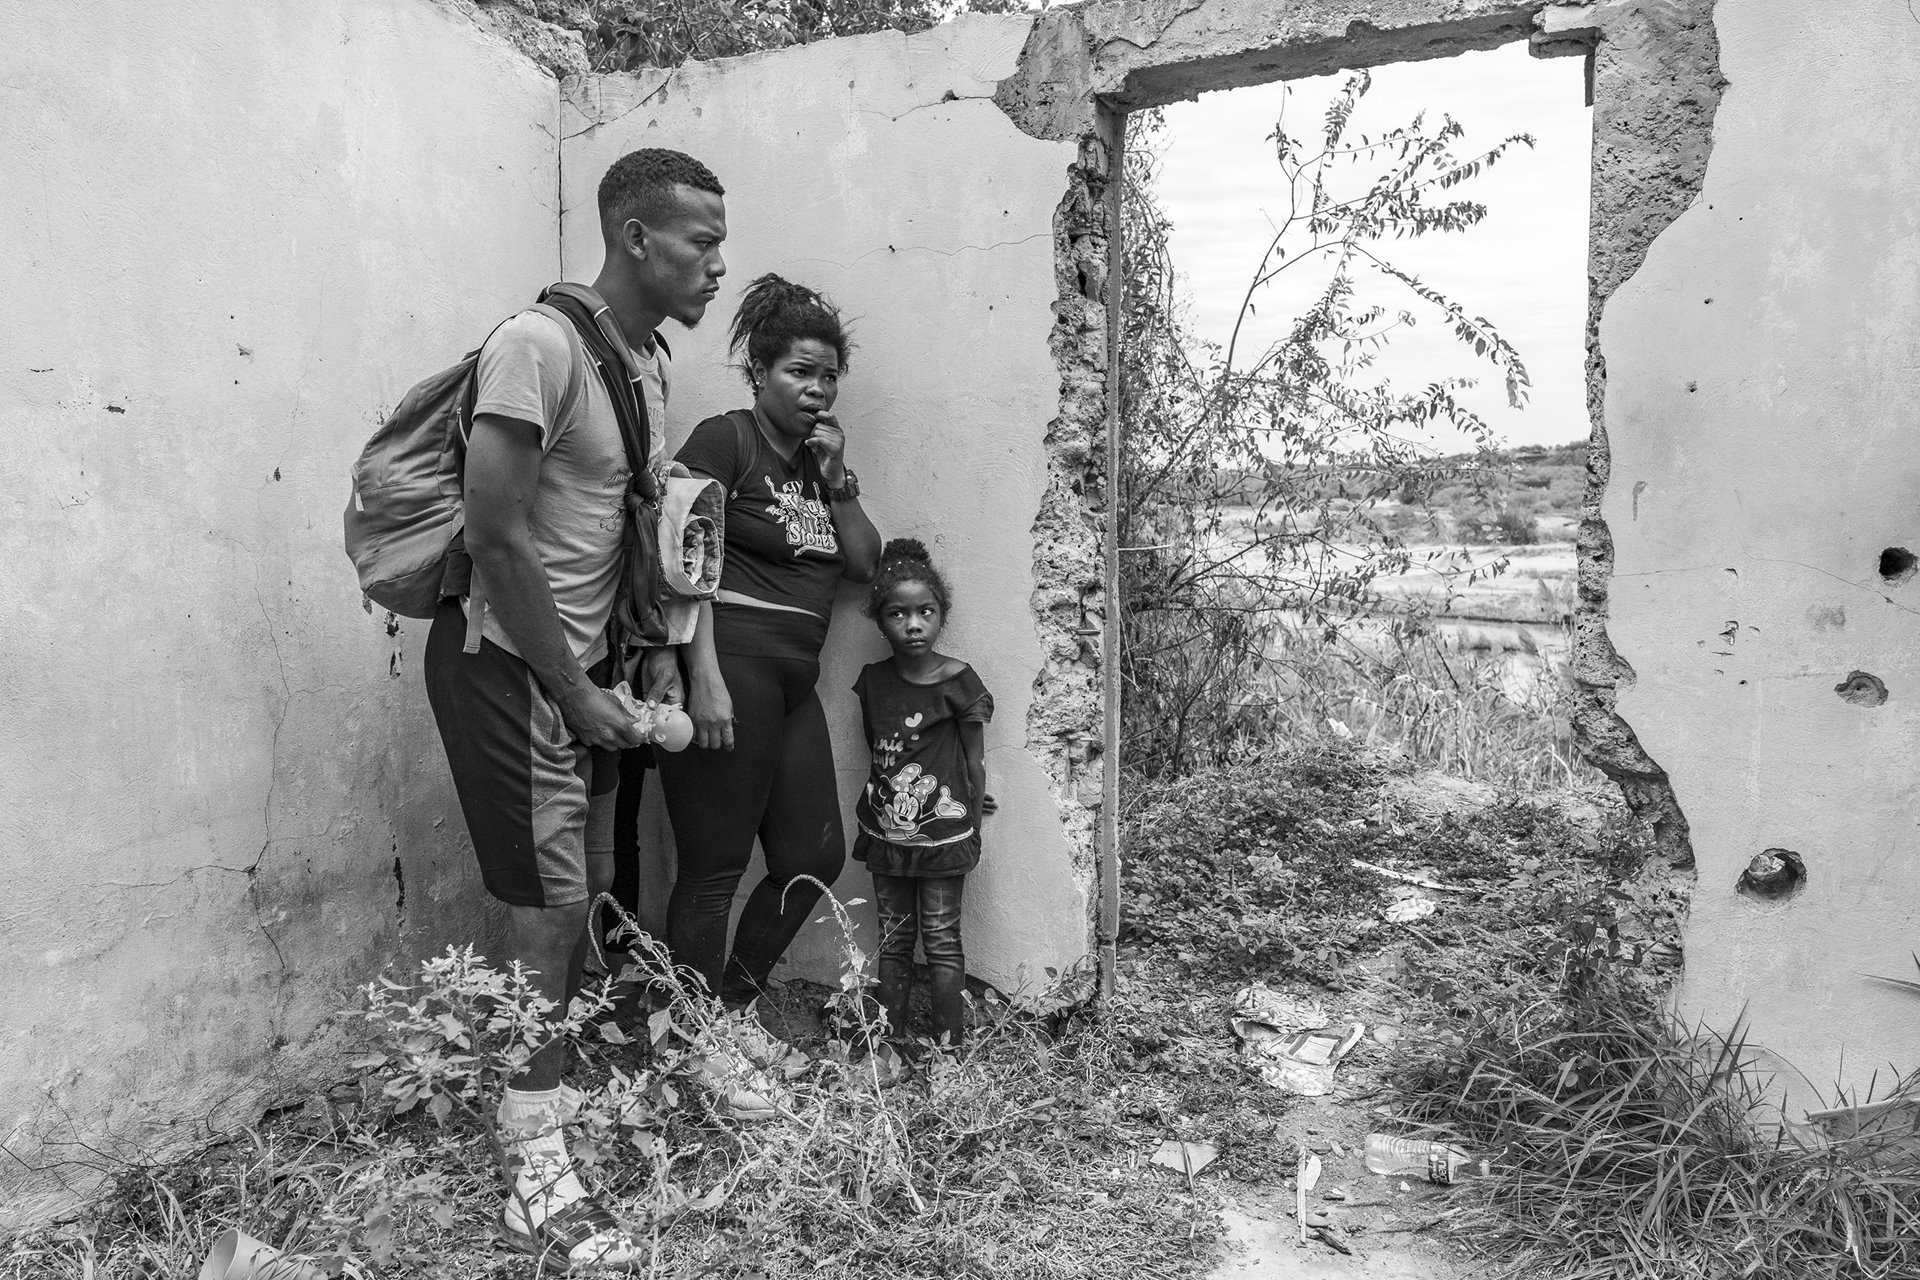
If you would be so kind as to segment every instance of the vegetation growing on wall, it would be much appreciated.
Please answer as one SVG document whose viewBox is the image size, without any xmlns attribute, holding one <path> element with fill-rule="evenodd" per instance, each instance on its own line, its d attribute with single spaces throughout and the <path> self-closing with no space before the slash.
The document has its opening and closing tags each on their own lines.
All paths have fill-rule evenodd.
<svg viewBox="0 0 1920 1280">
<path fill-rule="evenodd" d="M 909 32 L 923 30 L 965 12 L 1017 12 L 1028 7 L 1019 0 L 590 0 L 572 21 L 587 37 L 591 63 L 595 71 L 630 71 L 645 67 L 671 67 L 688 60 L 706 60 L 815 42 L 824 39 L 890 30 Z"/>
</svg>

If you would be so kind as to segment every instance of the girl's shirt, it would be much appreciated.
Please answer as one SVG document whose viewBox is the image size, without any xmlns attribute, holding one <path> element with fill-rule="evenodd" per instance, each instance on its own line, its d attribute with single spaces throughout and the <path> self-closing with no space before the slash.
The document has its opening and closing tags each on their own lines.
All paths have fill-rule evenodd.
<svg viewBox="0 0 1920 1280">
<path fill-rule="evenodd" d="M 803 609 L 827 619 L 845 563 L 814 452 L 802 445 L 791 462 L 785 461 L 766 443 L 750 411 L 739 410 L 700 421 L 676 455 L 695 474 L 718 480 L 729 492 L 725 515 L 725 556 L 720 587 L 765 602 Z"/>
<path fill-rule="evenodd" d="M 980 857 L 979 833 L 975 821 L 979 801 L 967 771 L 961 724 L 991 721 L 994 700 L 975 671 L 968 665 L 933 685 L 915 685 L 901 678 L 891 660 L 865 666 L 854 686 L 862 704 L 863 722 L 872 759 L 869 779 L 855 808 L 862 837 L 854 851 L 874 873 L 919 876 L 959 875 L 971 870 Z"/>
</svg>

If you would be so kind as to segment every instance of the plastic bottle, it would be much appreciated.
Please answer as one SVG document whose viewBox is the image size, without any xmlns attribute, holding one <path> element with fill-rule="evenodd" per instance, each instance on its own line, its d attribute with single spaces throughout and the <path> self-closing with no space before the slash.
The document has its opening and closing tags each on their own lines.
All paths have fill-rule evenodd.
<svg viewBox="0 0 1920 1280">
<path fill-rule="evenodd" d="M 1437 1184 L 1449 1185 L 1468 1177 L 1483 1176 L 1489 1172 L 1488 1161 L 1470 1156 L 1458 1148 L 1442 1142 L 1393 1136 L 1380 1133 L 1369 1133 L 1366 1142 L 1364 1162 L 1370 1172 L 1388 1176 L 1416 1176 Z"/>
</svg>

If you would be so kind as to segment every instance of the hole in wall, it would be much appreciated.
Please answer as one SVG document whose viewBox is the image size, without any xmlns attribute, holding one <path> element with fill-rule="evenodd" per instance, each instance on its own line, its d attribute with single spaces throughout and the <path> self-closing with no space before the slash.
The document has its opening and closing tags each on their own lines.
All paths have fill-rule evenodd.
<svg viewBox="0 0 1920 1280">
<path fill-rule="evenodd" d="M 1920 567 L 1920 558 L 1904 547 L 1889 547 L 1882 551 L 1879 558 L 1879 574 L 1888 583 L 1902 583 L 1910 579 Z"/>
<path fill-rule="evenodd" d="M 1880 678 L 1864 671 L 1855 670 L 1850 672 L 1845 680 L 1835 686 L 1835 692 L 1844 701 L 1856 705 L 1877 707 L 1885 704 L 1889 696 L 1886 685 Z"/>
<path fill-rule="evenodd" d="M 1799 853 L 1781 848 L 1769 848 L 1754 856 L 1738 880 L 1735 890 L 1745 896 L 1765 901 L 1781 901 L 1798 893 L 1805 883 L 1807 874 L 1804 862 Z"/>
</svg>

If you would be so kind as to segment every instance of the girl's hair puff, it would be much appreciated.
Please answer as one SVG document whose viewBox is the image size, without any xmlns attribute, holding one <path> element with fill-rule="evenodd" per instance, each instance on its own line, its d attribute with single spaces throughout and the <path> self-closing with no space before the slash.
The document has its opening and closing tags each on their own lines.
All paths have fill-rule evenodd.
<svg viewBox="0 0 1920 1280">
<path fill-rule="evenodd" d="M 770 366 L 780 360 L 798 340 L 818 339 L 836 352 L 842 372 L 848 367 L 851 344 L 837 307 L 825 296 L 805 286 L 793 283 L 772 272 L 755 279 L 745 290 L 731 324 L 729 350 L 739 361 L 743 373 L 752 385 L 754 364 Z"/>
<path fill-rule="evenodd" d="M 934 596 L 944 614 L 950 611 L 951 592 L 946 580 L 934 565 L 926 548 L 919 540 L 910 538 L 896 538 L 888 541 L 882 550 L 878 572 L 871 586 L 865 608 L 867 617 L 877 619 L 891 590 L 904 583 L 915 582 L 925 585 Z"/>
</svg>

